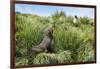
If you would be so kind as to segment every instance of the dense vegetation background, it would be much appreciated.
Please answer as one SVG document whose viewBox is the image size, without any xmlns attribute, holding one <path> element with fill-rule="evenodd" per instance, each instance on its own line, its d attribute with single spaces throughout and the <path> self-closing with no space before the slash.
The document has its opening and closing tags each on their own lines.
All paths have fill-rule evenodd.
<svg viewBox="0 0 100 69">
<path fill-rule="evenodd" d="M 49 64 L 60 63 L 64 63 L 81 62 L 94 61 L 94 44 L 93 46 L 94 40 L 94 20 L 90 18 L 86 17 L 79 17 L 79 21 L 78 19 L 77 23 L 73 23 L 73 16 L 68 16 L 62 11 L 58 12 L 57 10 L 55 13 L 50 16 L 47 17 L 35 15 L 36 14 L 26 14 L 16 13 L 15 16 L 15 30 L 16 48 L 16 57 L 15 64 L 18 65 L 28 65 L 28 60 L 30 59 L 26 57 L 28 57 L 27 50 L 32 47 L 37 45 L 42 41 L 43 37 L 44 30 L 48 27 L 52 25 L 53 27 L 53 42 L 52 46 L 53 50 L 53 53 L 41 53 L 36 55 L 36 57 L 35 58 L 33 54 L 34 61 L 30 61 L 34 64 Z"/>
</svg>

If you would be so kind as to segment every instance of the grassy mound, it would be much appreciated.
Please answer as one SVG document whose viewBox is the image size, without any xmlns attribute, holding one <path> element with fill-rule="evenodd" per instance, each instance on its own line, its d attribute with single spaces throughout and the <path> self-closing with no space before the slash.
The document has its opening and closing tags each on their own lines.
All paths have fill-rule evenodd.
<svg viewBox="0 0 100 69">
<path fill-rule="evenodd" d="M 42 53 L 38 54 L 34 60 L 33 59 L 33 64 L 52 64 L 63 63 L 72 62 L 71 53 L 66 51 L 56 54 L 44 53 Z"/>
<path fill-rule="evenodd" d="M 69 51 L 63 51 L 59 53 L 41 53 L 36 55 L 36 57 L 34 57 L 34 55 L 33 55 L 33 58 L 34 60 L 31 61 L 33 64 L 57 64 L 57 63 L 69 63 L 72 62 L 74 60 L 71 58 L 71 53 Z M 27 65 L 28 64 L 28 59 L 24 57 L 23 58 L 20 58 L 16 61 L 17 63 L 16 63 L 16 67 L 17 65 Z M 17 62 L 18 61 L 18 62 Z"/>
</svg>

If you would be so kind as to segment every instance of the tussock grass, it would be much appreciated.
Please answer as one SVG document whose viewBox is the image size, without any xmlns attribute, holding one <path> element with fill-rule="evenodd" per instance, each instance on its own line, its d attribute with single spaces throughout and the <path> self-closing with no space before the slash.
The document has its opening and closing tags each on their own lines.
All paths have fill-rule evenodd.
<svg viewBox="0 0 100 69">
<path fill-rule="evenodd" d="M 37 16 L 39 15 L 24 14 L 20 14 L 16 13 L 15 16 L 15 30 L 16 48 L 16 65 L 28 65 L 28 62 L 29 58 L 27 58 L 27 50 L 32 47 L 37 45 L 42 41 L 43 37 L 44 30 L 51 25 L 53 26 L 53 43 L 52 45 L 53 53 L 43 53 L 37 54 L 33 61 L 31 62 L 34 64 L 47 64 L 64 63 L 79 62 L 90 61 L 94 61 L 94 45 L 93 47 L 94 39 L 94 28 L 93 23 L 94 23 L 93 19 L 92 19 L 85 17 L 80 17 L 79 20 L 78 26 L 76 27 L 72 20 L 73 20 L 73 17 L 71 16 L 66 16 L 62 11 L 61 13 L 57 13 L 52 15 L 52 16 L 47 17 Z"/>
<path fill-rule="evenodd" d="M 33 61 L 33 64 L 52 64 L 63 63 L 72 62 L 71 53 L 66 51 L 64 51 L 57 54 L 53 53 L 52 54 L 50 53 L 41 53 L 37 55 Z"/>
</svg>

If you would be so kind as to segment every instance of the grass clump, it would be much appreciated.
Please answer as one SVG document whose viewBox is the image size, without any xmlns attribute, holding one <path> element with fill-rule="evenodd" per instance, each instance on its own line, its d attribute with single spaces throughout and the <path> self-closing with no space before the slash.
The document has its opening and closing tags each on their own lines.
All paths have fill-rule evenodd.
<svg viewBox="0 0 100 69">
<path fill-rule="evenodd" d="M 71 54 L 69 52 L 65 51 L 61 52 L 57 54 L 51 53 L 53 54 L 49 53 L 41 53 L 36 56 L 33 61 L 33 64 L 52 64 L 63 63 L 72 62 Z"/>
</svg>

